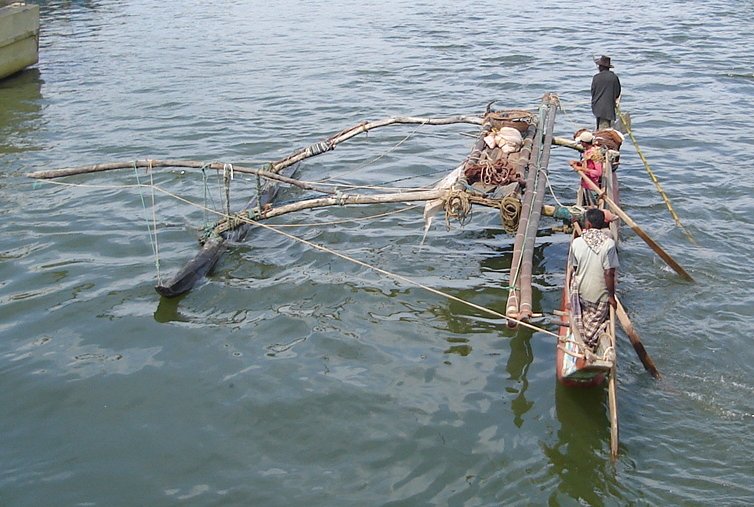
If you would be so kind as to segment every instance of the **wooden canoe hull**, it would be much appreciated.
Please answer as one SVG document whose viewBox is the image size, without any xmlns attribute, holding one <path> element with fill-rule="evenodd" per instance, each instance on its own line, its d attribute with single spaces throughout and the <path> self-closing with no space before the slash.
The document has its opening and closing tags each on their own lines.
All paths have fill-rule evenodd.
<svg viewBox="0 0 754 507">
<path fill-rule="evenodd" d="M 610 371 L 614 368 L 614 360 L 607 364 L 603 362 L 596 364 L 588 362 L 580 353 L 580 348 L 571 328 L 569 320 L 570 316 L 567 309 L 569 298 L 568 288 L 564 287 L 562 292 L 560 308 L 561 320 L 558 333 L 559 337 L 556 352 L 556 375 L 559 382 L 568 387 L 593 387 L 601 385 L 608 379 Z M 618 188 L 617 177 L 607 163 L 607 171 L 605 179 L 610 181 L 604 189 L 613 200 L 618 201 Z M 602 351 L 608 347 L 615 347 L 615 334 L 601 338 L 604 342 L 601 346 Z M 618 223 L 616 221 L 610 224 L 610 230 L 617 244 L 618 236 Z M 581 191 L 578 191 L 577 204 L 583 204 Z M 570 266 L 567 260 L 566 265 L 566 273 Z M 575 233 L 570 241 L 576 238 Z"/>
<path fill-rule="evenodd" d="M 556 350 L 556 372 L 557 380 L 567 387 L 595 387 L 604 383 L 607 378 L 607 370 L 602 367 L 598 368 L 590 367 L 585 358 L 575 356 L 580 352 L 572 333 L 566 317 L 562 317 L 561 324 L 559 328 L 559 344 Z M 561 312 L 567 315 L 566 304 L 568 297 L 568 291 L 564 288 L 561 304 Z"/>
</svg>

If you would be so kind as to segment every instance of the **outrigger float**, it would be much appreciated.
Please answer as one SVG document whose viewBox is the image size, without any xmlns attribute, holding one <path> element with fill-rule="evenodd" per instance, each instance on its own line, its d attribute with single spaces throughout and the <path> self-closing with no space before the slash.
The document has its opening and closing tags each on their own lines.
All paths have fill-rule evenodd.
<svg viewBox="0 0 754 507">
<path fill-rule="evenodd" d="M 616 313 L 646 369 L 658 379 L 659 373 L 649 357 L 620 302 L 616 312 L 611 311 L 609 324 L 596 350 L 588 349 L 573 326 L 566 303 L 568 295 L 564 287 L 562 307 L 552 312 L 559 317 L 557 334 L 533 325 L 532 274 L 534 247 L 541 216 L 549 216 L 561 221 L 563 231 L 577 238 L 586 205 L 584 188 L 579 188 L 575 206 L 556 206 L 544 204 L 551 146 L 562 146 L 583 152 L 581 144 L 569 139 L 554 137 L 553 132 L 559 100 L 555 94 L 546 94 L 537 110 L 492 110 L 490 102 L 482 116 L 455 116 L 443 118 L 397 117 L 355 125 L 260 168 L 218 162 L 210 163 L 188 160 L 141 160 L 100 164 L 29 173 L 31 178 L 48 179 L 120 169 L 144 168 L 151 171 L 161 167 L 211 169 L 222 173 L 225 193 L 224 207 L 217 222 L 203 235 L 199 252 L 169 280 L 156 286 L 157 292 L 164 297 L 175 297 L 189 291 L 210 272 L 231 242 L 242 240 L 256 226 L 266 227 L 264 220 L 292 213 L 321 207 L 393 203 L 424 202 L 425 235 L 436 213 L 444 211 L 446 220 L 454 219 L 463 224 L 470 218 L 472 205 L 496 209 L 506 231 L 514 236 L 512 263 L 508 279 L 509 292 L 504 313 L 460 301 L 506 321 L 509 327 L 523 326 L 557 337 L 556 377 L 565 386 L 582 387 L 601 385 L 608 379 L 608 400 L 611 424 L 611 455 L 618 454 L 618 429 L 616 387 Z M 387 125 L 425 125 L 473 124 L 481 128 L 470 153 L 457 167 L 431 188 L 346 193 L 323 182 L 306 181 L 295 177 L 300 162 L 335 149 L 338 145 L 358 135 Z M 619 161 L 622 136 L 612 131 L 595 133 L 595 139 L 605 161 L 601 187 L 596 186 L 584 173 L 579 174 L 596 196 L 598 205 L 610 210 L 619 218 L 611 223 L 611 232 L 617 240 L 619 222 L 625 222 L 672 268 L 686 280 L 693 279 L 618 206 L 618 182 L 615 171 Z M 255 175 L 257 182 L 257 192 L 243 209 L 231 213 L 229 194 L 234 172 Z M 288 185 L 322 195 L 278 206 L 273 202 L 279 185 Z M 327 248 L 313 245 L 321 250 L 333 252 Z"/>
</svg>

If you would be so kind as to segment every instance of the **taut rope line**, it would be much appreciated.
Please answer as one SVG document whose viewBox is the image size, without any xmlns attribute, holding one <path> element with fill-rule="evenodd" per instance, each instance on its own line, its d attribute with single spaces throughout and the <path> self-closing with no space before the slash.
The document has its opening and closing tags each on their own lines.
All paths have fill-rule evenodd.
<svg viewBox="0 0 754 507">
<path fill-rule="evenodd" d="M 159 249 L 157 239 L 157 232 L 154 191 L 156 187 L 153 182 L 152 170 L 149 171 L 150 175 L 151 198 L 152 204 L 152 217 L 153 223 L 150 224 L 149 216 L 145 199 L 142 190 L 146 185 L 142 184 L 140 181 L 136 164 L 134 164 L 134 170 L 137 182 L 137 185 L 144 212 L 144 216 L 150 240 L 150 245 L 153 251 L 155 261 L 155 265 L 158 283 L 161 283 L 161 279 L 159 263 Z M 76 185 L 67 184 L 71 186 L 78 186 Z"/>
<path fill-rule="evenodd" d="M 651 169 L 649 164 L 640 147 L 631 129 L 625 116 L 622 112 L 619 105 L 616 103 L 616 111 L 623 124 L 626 131 L 631 139 L 636 151 L 643 163 L 647 172 L 652 180 L 676 223 L 683 231 L 686 236 L 692 243 L 696 243 L 694 238 L 681 222 L 680 219 L 674 210 L 668 196 L 664 191 L 659 181 Z"/>
<path fill-rule="evenodd" d="M 283 236 L 306 245 L 313 248 L 343 259 L 366 268 L 393 279 L 405 282 L 409 284 L 423 289 L 435 294 L 460 303 L 502 319 L 511 320 L 530 329 L 557 337 L 559 335 L 550 331 L 510 317 L 496 311 L 457 297 L 426 285 L 401 275 L 393 273 L 349 256 L 326 247 L 295 236 L 269 225 L 244 217 L 240 218 L 250 224 L 259 226 L 272 231 Z"/>
<path fill-rule="evenodd" d="M 501 319 L 506 319 L 517 323 L 534 331 L 558 337 L 556 333 L 513 318 L 496 311 L 460 298 L 431 287 L 401 275 L 393 273 L 323 246 L 317 244 L 283 231 L 273 226 L 256 221 L 246 217 L 238 216 L 241 221 L 270 230 L 278 234 L 316 249 L 343 259 L 371 270 L 393 279 L 398 280 L 423 289 L 440 296 L 460 303 Z M 205 210 L 221 217 L 225 217 L 225 214 L 193 202 L 164 189 L 157 185 L 153 185 L 153 189 L 199 209 Z M 145 184 L 115 186 L 111 185 L 100 185 L 74 184 L 47 180 L 46 182 L 58 185 L 77 187 L 100 188 L 144 188 Z"/>
</svg>

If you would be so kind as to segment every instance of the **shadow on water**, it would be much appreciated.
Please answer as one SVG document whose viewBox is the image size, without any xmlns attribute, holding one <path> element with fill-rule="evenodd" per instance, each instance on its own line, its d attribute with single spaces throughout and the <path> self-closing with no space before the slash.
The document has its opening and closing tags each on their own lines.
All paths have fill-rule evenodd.
<svg viewBox="0 0 754 507">
<path fill-rule="evenodd" d="M 555 401 L 556 416 L 560 424 L 557 442 L 552 445 L 543 444 L 543 450 L 550 462 L 552 474 L 559 476 L 558 493 L 566 497 L 579 499 L 591 505 L 603 505 L 601 498 L 610 486 L 600 483 L 607 479 L 604 470 L 608 458 L 604 450 L 609 444 L 610 435 L 606 404 L 607 389 L 603 387 L 582 389 L 574 388 L 567 388 L 556 382 Z M 551 502 L 561 495 L 553 493 Z"/>
<path fill-rule="evenodd" d="M 187 322 L 191 320 L 180 312 L 178 307 L 181 300 L 184 299 L 185 295 L 184 296 L 172 297 L 174 298 L 160 297 L 160 298 L 157 308 L 154 313 L 154 318 L 158 323 L 181 322 Z"/>
</svg>

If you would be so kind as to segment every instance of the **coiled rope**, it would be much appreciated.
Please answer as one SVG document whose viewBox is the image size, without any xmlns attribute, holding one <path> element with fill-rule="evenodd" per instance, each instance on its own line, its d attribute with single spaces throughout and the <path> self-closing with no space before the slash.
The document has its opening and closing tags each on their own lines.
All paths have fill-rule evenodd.
<svg viewBox="0 0 754 507">
<path fill-rule="evenodd" d="M 501 221 L 506 232 L 510 234 L 516 233 L 520 218 L 522 207 L 522 202 L 518 197 L 512 194 L 509 194 L 500 201 L 500 211 Z"/>
<path fill-rule="evenodd" d="M 471 219 L 471 203 L 468 195 L 464 190 L 453 189 L 449 193 L 444 203 L 445 217 L 447 229 L 450 230 L 450 220 L 454 219 L 458 221 L 462 227 L 468 224 Z"/>
</svg>

